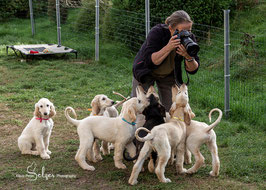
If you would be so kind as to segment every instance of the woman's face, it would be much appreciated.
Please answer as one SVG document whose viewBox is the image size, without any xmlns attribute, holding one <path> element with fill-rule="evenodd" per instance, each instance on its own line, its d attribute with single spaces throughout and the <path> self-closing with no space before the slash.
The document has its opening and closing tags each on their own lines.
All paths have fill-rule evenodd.
<svg viewBox="0 0 266 190">
<path fill-rule="evenodd" d="M 188 30 L 186 31 L 191 32 L 192 28 L 192 23 L 188 22 L 183 23 L 179 24 L 172 28 L 170 25 L 169 28 L 171 35 L 172 36 L 175 31 L 176 30 L 180 31 L 179 32 L 183 30 Z"/>
</svg>

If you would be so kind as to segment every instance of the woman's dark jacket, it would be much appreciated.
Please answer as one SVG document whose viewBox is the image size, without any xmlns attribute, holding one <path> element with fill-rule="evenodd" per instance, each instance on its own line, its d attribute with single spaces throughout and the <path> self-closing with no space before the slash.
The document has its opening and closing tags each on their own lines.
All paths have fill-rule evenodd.
<svg viewBox="0 0 266 190">
<path fill-rule="evenodd" d="M 144 82 L 143 80 L 145 76 L 151 74 L 153 69 L 155 69 L 159 67 L 159 65 L 155 65 L 152 61 L 151 56 L 154 52 L 156 52 L 160 51 L 163 47 L 167 45 L 171 37 L 170 31 L 169 30 L 166 24 L 158 24 L 152 28 L 147 37 L 141 48 L 137 54 L 134 61 L 133 66 L 133 72 L 134 78 L 138 81 L 142 83 Z M 184 58 L 183 56 L 177 54 L 175 57 L 175 71 L 177 78 L 178 81 L 182 81 L 182 79 L 181 64 Z M 194 42 L 196 42 L 195 36 L 192 33 L 191 38 Z M 197 72 L 198 68 L 192 72 L 186 71 L 190 74 L 194 74 Z M 200 65 L 199 60 L 199 56 L 194 56 L 195 59 Z"/>
</svg>

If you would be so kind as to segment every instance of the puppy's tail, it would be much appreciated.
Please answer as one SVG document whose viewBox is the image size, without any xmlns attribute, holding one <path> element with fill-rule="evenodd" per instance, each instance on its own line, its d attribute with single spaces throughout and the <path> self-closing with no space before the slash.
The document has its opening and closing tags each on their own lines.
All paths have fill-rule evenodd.
<svg viewBox="0 0 266 190">
<path fill-rule="evenodd" d="M 152 140 L 153 139 L 153 135 L 151 134 L 151 130 L 150 132 L 147 128 L 141 127 L 140 127 L 136 130 L 135 135 L 136 139 L 141 142 L 144 142 L 148 140 Z M 147 132 L 148 134 L 149 132 L 149 134 L 142 138 L 141 136 L 140 138 L 138 134 L 140 130 L 143 130 Z"/>
<path fill-rule="evenodd" d="M 216 121 L 207 127 L 205 130 L 207 133 L 211 130 L 221 121 L 222 115 L 223 115 L 221 110 L 217 108 L 215 108 L 211 110 L 209 114 L 209 120 L 211 123 L 211 116 L 214 111 L 218 111 L 219 113 L 219 115 Z"/>
<path fill-rule="evenodd" d="M 65 116 L 69 123 L 74 124 L 72 125 L 78 126 L 80 122 L 81 121 L 77 120 L 77 116 L 75 110 L 71 107 L 67 107 L 65 110 Z M 69 112 L 72 112 L 75 118 L 76 119 L 74 119 L 69 116 Z"/>
</svg>

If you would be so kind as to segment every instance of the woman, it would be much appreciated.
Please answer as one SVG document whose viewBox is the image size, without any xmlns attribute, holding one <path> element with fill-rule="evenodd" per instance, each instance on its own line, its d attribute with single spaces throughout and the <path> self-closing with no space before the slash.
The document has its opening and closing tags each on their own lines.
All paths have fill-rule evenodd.
<svg viewBox="0 0 266 190">
<path fill-rule="evenodd" d="M 162 103 L 165 107 L 168 112 L 170 108 L 172 103 L 172 98 L 171 89 L 175 82 L 175 76 L 180 83 L 182 83 L 182 79 L 181 64 L 184 59 L 186 71 L 190 74 L 194 74 L 197 72 L 199 65 L 199 58 L 196 54 L 193 58 L 188 54 L 185 47 L 181 44 L 180 39 L 177 39 L 177 35 L 173 35 L 176 30 L 180 31 L 185 30 L 191 32 L 193 22 L 188 14 L 184 10 L 180 10 L 175 12 L 170 16 L 166 19 L 165 24 L 159 24 L 153 27 L 149 33 L 147 37 L 141 48 L 137 54 L 134 61 L 133 68 L 133 81 L 132 96 L 136 97 L 136 86 L 139 84 L 146 90 L 152 85 L 156 82 L 158 88 L 158 92 L 160 99 Z M 191 34 L 191 38 L 195 43 L 195 36 Z"/>
</svg>

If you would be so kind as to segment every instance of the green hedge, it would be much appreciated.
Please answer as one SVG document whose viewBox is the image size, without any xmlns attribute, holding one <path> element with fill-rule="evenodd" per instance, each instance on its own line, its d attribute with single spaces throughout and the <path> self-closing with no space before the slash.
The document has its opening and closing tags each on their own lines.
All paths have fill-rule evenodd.
<svg viewBox="0 0 266 190">
<path fill-rule="evenodd" d="M 82 9 L 80 9 L 77 19 L 75 23 L 75 30 L 78 31 L 87 31 L 95 28 L 95 0 L 82 0 Z M 100 24 L 101 22 L 102 24 L 105 13 L 109 6 L 109 1 L 107 0 L 102 0 L 98 3 L 100 3 L 100 8 L 99 6 L 100 12 Z"/>
<path fill-rule="evenodd" d="M 56 0 L 48 0 L 48 14 L 50 21 L 51 21 L 56 23 Z M 68 9 L 65 4 L 65 1 L 61 0 L 60 1 L 60 23 L 62 24 L 66 23 L 68 15 Z"/>
<path fill-rule="evenodd" d="M 27 0 L 1 0 L 0 5 L 0 21 L 3 21 L 12 18 L 12 17 L 25 18 L 29 16 L 29 1 Z"/>
<path fill-rule="evenodd" d="M 133 1 L 129 0 L 112 0 L 112 7 L 106 15 L 105 20 L 104 32 L 106 36 L 112 36 L 116 39 L 125 43 L 132 47 L 138 42 L 143 42 L 145 35 L 145 0 L 137 0 Z M 222 26 L 224 17 L 223 9 L 235 9 L 236 5 L 236 2 L 232 0 L 208 0 L 200 1 L 172 0 L 166 1 L 158 0 L 150 1 L 150 13 L 151 27 L 157 23 L 164 23 L 165 19 L 175 11 L 178 10 L 185 10 L 191 17 L 194 23 L 199 23 L 205 25 L 218 26 Z M 129 12 L 119 11 L 124 10 Z M 232 16 L 233 11 L 231 11 Z M 128 34 L 126 33 L 128 30 Z"/>
<path fill-rule="evenodd" d="M 158 0 L 150 1 L 151 22 L 153 22 L 153 17 L 163 17 L 164 19 L 172 13 L 177 10 L 185 10 L 191 17 L 194 22 L 208 25 L 219 26 L 223 23 L 223 9 L 230 9 L 235 7 L 237 1 L 231 0 L 210 0 L 198 1 L 194 0 L 190 1 L 184 0 L 172 0 L 166 1 Z M 139 12 L 144 13 L 145 11 L 145 0 L 137 0 L 133 1 L 125 0 L 112 0 L 113 4 L 113 8 L 126 10 L 135 12 Z"/>
</svg>

